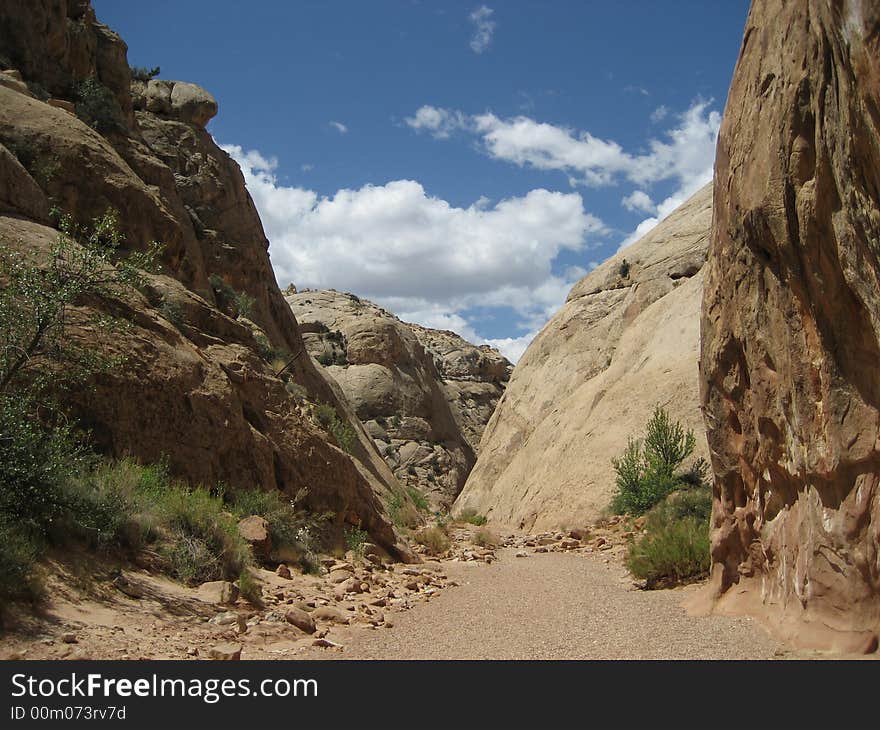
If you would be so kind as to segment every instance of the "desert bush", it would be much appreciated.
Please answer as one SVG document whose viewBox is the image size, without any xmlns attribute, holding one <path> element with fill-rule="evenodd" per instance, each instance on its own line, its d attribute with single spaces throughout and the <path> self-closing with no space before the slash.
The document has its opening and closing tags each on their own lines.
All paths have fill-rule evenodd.
<svg viewBox="0 0 880 730">
<path fill-rule="evenodd" d="M 154 78 L 160 74 L 160 68 L 159 66 L 151 68 L 135 66 L 130 68 L 132 80 L 147 82 Z"/>
<path fill-rule="evenodd" d="M 326 403 L 322 403 L 317 406 L 315 410 L 315 415 L 320 425 L 334 438 L 341 449 L 346 452 L 351 454 L 356 440 L 356 434 L 351 426 L 345 420 L 340 419 L 334 407 Z"/>
<path fill-rule="evenodd" d="M 413 504 L 419 511 L 424 512 L 428 511 L 429 507 L 427 500 L 423 494 L 417 489 L 413 487 L 408 487 L 407 492 Z"/>
<path fill-rule="evenodd" d="M 612 500 L 611 508 L 616 513 L 642 514 L 661 501 L 672 492 L 686 485 L 689 481 L 676 473 L 685 459 L 693 452 L 695 441 L 693 431 L 684 429 L 679 422 L 673 423 L 664 409 L 657 407 L 647 425 L 644 440 L 629 439 L 626 448 L 621 456 L 612 460 L 616 475 L 616 492 Z M 688 473 L 691 480 L 698 474 L 700 467 L 696 464 Z"/>
<path fill-rule="evenodd" d="M 351 551 L 358 557 L 364 557 L 365 543 L 369 542 L 369 534 L 364 530 L 357 528 L 352 528 L 345 531 L 345 541 L 347 549 Z"/>
<path fill-rule="evenodd" d="M 650 531 L 630 546 L 626 559 L 626 566 L 635 577 L 645 580 L 648 588 L 666 587 L 701 578 L 708 574 L 710 563 L 708 522 L 690 517 L 669 522 Z"/>
<path fill-rule="evenodd" d="M 303 488 L 291 498 L 277 491 L 266 491 L 254 489 L 236 491 L 226 496 L 227 506 L 239 520 L 252 515 L 258 515 L 266 519 L 273 546 L 273 556 L 283 559 L 292 554 L 305 572 L 314 572 L 317 566 L 317 553 L 320 548 L 320 535 L 327 516 L 313 514 L 298 506 L 308 491 Z"/>
<path fill-rule="evenodd" d="M 399 528 L 407 528 L 412 529 L 418 527 L 422 521 L 421 517 L 418 511 L 411 501 L 400 495 L 393 495 L 387 506 L 389 515 L 393 523 Z"/>
<path fill-rule="evenodd" d="M 176 328 L 180 329 L 184 322 L 184 318 L 182 306 L 179 302 L 163 297 L 159 310 L 162 316 Z"/>
<path fill-rule="evenodd" d="M 478 514 L 472 510 L 466 510 L 459 513 L 455 519 L 459 522 L 471 524 L 478 526 L 485 525 L 487 521 L 486 517 Z"/>
<path fill-rule="evenodd" d="M 24 565 L 42 552 L 62 521 L 80 516 L 80 496 L 72 488 L 73 480 L 93 467 L 94 461 L 83 444 L 83 438 L 59 404 L 59 396 L 67 390 L 87 388 L 90 376 L 119 364 L 70 336 L 70 324 L 108 333 L 117 324 L 109 318 L 74 307 L 85 300 L 120 295 L 143 282 L 142 270 L 154 266 L 159 247 L 121 259 L 117 253 L 122 241 L 115 212 L 109 211 L 88 231 L 74 225 L 69 217 L 59 216 L 59 234 L 47 257 L 40 258 L 0 243 L 0 386 L 0 518 L 12 544 L 0 580 L 11 580 L 10 584 L 0 586 L 0 593 L 18 594 L 15 565 Z M 97 520 L 101 515 L 87 515 Z"/>
<path fill-rule="evenodd" d="M 118 102 L 111 91 L 97 79 L 93 77 L 82 81 L 76 88 L 76 99 L 75 108 L 77 116 L 84 122 L 100 133 L 116 132 L 125 130 L 123 114 Z"/>
<path fill-rule="evenodd" d="M 244 569 L 239 576 L 237 583 L 241 596 L 255 607 L 260 608 L 264 605 L 261 586 L 248 569 Z"/>
<path fill-rule="evenodd" d="M 0 613 L 5 602 L 19 600 L 34 600 L 41 596 L 41 587 L 35 567 L 43 548 L 40 536 L 28 533 L 25 529 L 0 516 L 0 591 Z"/>
<path fill-rule="evenodd" d="M 480 528 L 473 534 L 473 543 L 481 547 L 493 548 L 498 545 L 499 541 L 496 535 L 486 528 Z"/>
<path fill-rule="evenodd" d="M 255 299 L 244 292 L 239 292 L 235 291 L 232 301 L 237 317 L 249 318 L 253 310 Z"/>
<path fill-rule="evenodd" d="M 438 526 L 424 528 L 415 533 L 414 538 L 416 542 L 426 547 L 431 554 L 436 555 L 440 555 L 446 552 L 450 546 L 450 540 L 446 533 Z"/>
</svg>

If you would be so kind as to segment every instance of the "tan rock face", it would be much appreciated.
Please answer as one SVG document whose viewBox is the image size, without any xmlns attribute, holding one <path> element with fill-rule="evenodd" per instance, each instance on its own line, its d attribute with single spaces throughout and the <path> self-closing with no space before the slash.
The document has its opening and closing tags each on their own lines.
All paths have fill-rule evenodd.
<svg viewBox="0 0 880 730">
<path fill-rule="evenodd" d="M 517 365 L 507 389 L 484 432 L 476 465 L 455 505 L 456 511 L 473 510 L 497 522 L 533 531 L 592 521 L 610 501 L 616 483 L 611 460 L 625 448 L 628 437 L 640 435 L 655 405 L 663 405 L 673 417 L 693 428 L 699 435 L 696 455 L 706 454 L 699 403 L 699 317 L 704 264 L 711 221 L 711 186 L 706 186 L 641 240 L 620 252 L 581 280 L 572 290 L 566 303 L 533 341 Z"/>
<path fill-rule="evenodd" d="M 403 322 L 371 302 L 338 291 L 306 291 L 289 293 L 286 300 L 302 325 L 305 346 L 339 384 L 399 480 L 420 490 L 435 507 L 448 507 L 459 492 L 474 461 L 475 447 L 509 376 L 510 363 L 492 348 L 472 345 L 453 333 L 427 329 Z"/>
<path fill-rule="evenodd" d="M 98 378 L 92 391 L 79 393 L 72 404 L 91 431 L 97 447 L 109 455 L 131 454 L 148 462 L 167 457 L 174 474 L 206 486 L 221 481 L 238 488 L 309 490 L 304 504 L 318 511 L 333 511 L 343 521 L 361 526 L 393 554 L 405 556 L 382 505 L 399 485 L 337 386 L 306 354 L 297 324 L 278 288 L 268 259 L 268 242 L 239 168 L 202 127 L 217 106 L 206 92 L 188 84 L 175 98 L 173 84 L 161 116 L 141 108 L 134 116 L 124 42 L 98 23 L 88 2 L 39 1 L 0 4 L 0 61 L 19 64 L 24 81 L 37 82 L 63 98 L 66 84 L 95 74 L 115 93 L 124 87 L 131 128 L 103 137 L 67 111 L 3 85 L 0 91 L 0 242 L 46 253 L 58 233 L 48 226 L 48 199 L 84 225 L 110 208 L 118 210 L 127 248 L 143 248 L 154 240 L 163 244 L 163 268 L 142 294 L 95 305 L 129 321 L 132 328 L 98 344 L 109 354 L 124 357 L 124 365 Z M 310 416 L 310 403 L 329 402 L 355 434 L 346 454 Z M 247 320 L 238 317 L 221 295 L 228 288 L 254 299 Z M 289 362 L 286 384 L 267 361 L 274 356 Z M 74 331 L 70 335 L 93 341 L 95 333 Z"/>
<path fill-rule="evenodd" d="M 725 595 L 725 602 L 765 615 L 800 643 L 853 649 L 876 647 L 880 622 L 880 505 L 878 439 L 880 432 L 880 263 L 880 6 L 875 2 L 847 2 L 754 0 L 720 133 L 715 172 L 715 213 L 702 316 L 703 400 L 716 483 L 712 533 L 713 591 Z"/>
</svg>

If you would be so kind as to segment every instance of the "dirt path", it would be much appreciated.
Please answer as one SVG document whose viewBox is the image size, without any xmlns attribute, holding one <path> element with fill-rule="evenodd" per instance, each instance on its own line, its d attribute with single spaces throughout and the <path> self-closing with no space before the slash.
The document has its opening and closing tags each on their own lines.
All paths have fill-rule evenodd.
<svg viewBox="0 0 880 730">
<path fill-rule="evenodd" d="M 782 649 L 751 619 L 721 617 L 689 618 L 679 604 L 695 587 L 649 592 L 636 589 L 622 567 L 614 561 L 605 562 L 601 558 L 567 553 L 537 554 L 515 559 L 513 549 L 499 551 L 500 561 L 490 566 L 472 563 L 447 563 L 448 575 L 461 583 L 407 612 L 395 615 L 395 627 L 378 631 L 342 630 L 333 639 L 343 644 L 343 650 L 309 650 L 302 658 L 389 659 L 766 659 L 783 654 Z"/>
</svg>

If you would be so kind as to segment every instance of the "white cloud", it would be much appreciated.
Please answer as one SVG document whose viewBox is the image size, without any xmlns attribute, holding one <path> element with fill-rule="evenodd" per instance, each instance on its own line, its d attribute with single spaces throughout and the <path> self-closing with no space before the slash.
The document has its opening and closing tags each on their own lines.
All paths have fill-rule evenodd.
<svg viewBox="0 0 880 730">
<path fill-rule="evenodd" d="M 622 198 L 621 203 L 627 210 L 635 212 L 654 213 L 657 208 L 651 198 L 644 191 L 636 190 L 629 195 Z"/>
<path fill-rule="evenodd" d="M 486 339 L 485 343 L 494 347 L 498 350 L 509 360 L 515 364 L 519 361 L 528 346 L 537 334 L 537 331 L 532 331 L 522 336 L 513 338 Z"/>
<path fill-rule="evenodd" d="M 353 292 L 375 301 L 405 319 L 431 326 L 444 323 L 477 342 L 485 341 L 467 319 L 466 311 L 476 306 L 511 308 L 521 331 L 537 330 L 562 303 L 581 270 L 574 268 L 561 276 L 552 273 L 552 262 L 563 249 L 581 251 L 591 238 L 607 232 L 602 222 L 585 211 L 580 194 L 534 189 L 525 195 L 494 202 L 481 198 L 468 207 L 457 207 L 427 193 L 417 181 L 403 180 L 339 191 L 325 198 L 310 190 L 281 185 L 275 175 L 277 161 L 235 145 L 223 147 L 241 166 L 249 190 L 260 213 L 269 240 L 273 267 L 282 286 L 293 281 L 298 287 L 327 288 Z M 504 345 L 516 354 L 522 336 Z"/>
<path fill-rule="evenodd" d="M 478 54 L 483 53 L 491 43 L 496 24 L 491 18 L 495 11 L 484 4 L 476 9 L 469 15 L 469 19 L 475 28 L 470 44 L 471 49 Z"/>
<path fill-rule="evenodd" d="M 302 164 L 301 164 L 300 168 L 302 172 L 309 172 L 313 170 L 314 169 L 314 165 L 310 163 L 304 163 Z"/>
<path fill-rule="evenodd" d="M 653 139 L 648 142 L 646 151 L 628 152 L 617 142 L 596 137 L 588 131 L 577 131 L 570 128 L 537 121 L 524 115 L 503 119 L 490 112 L 469 116 L 459 111 L 424 105 L 405 121 L 413 130 L 430 132 L 435 138 L 447 138 L 453 131 L 462 130 L 479 136 L 485 152 L 494 159 L 543 170 L 555 170 L 567 173 L 570 185 L 605 186 L 615 184 L 621 177 L 642 186 L 665 180 L 678 180 L 684 187 L 692 178 L 701 176 L 712 165 L 721 114 L 709 107 L 710 102 L 698 100 L 683 114 L 677 116 L 677 125 L 665 132 L 665 140 Z"/>
<path fill-rule="evenodd" d="M 335 121 L 330 121 L 329 125 L 335 129 L 341 134 L 345 134 L 349 131 L 347 126 L 341 122 Z"/>
<path fill-rule="evenodd" d="M 428 105 L 424 105 L 418 109 L 413 117 L 408 117 L 403 120 L 410 127 L 418 131 L 426 131 L 436 138 L 441 139 L 449 137 L 451 133 L 458 129 L 466 129 L 468 125 L 467 117 L 460 112 L 438 108 Z"/>
<path fill-rule="evenodd" d="M 669 108 L 664 105 L 661 105 L 654 110 L 650 116 L 650 120 L 654 123 L 658 123 L 664 119 L 670 112 Z"/>
<path fill-rule="evenodd" d="M 437 120 L 437 128 L 445 131 L 444 137 L 454 128 L 465 130 L 480 137 L 485 152 L 494 159 L 543 170 L 556 170 L 566 174 L 570 185 L 610 186 L 623 179 L 642 187 L 669 180 L 675 185 L 675 191 L 655 206 L 650 196 L 643 190 L 634 190 L 621 201 L 626 208 L 651 214 L 622 242 L 621 247 L 628 245 L 651 229 L 670 212 L 711 179 L 717 138 L 721 117 L 719 112 L 710 108 L 711 101 L 696 100 L 684 114 L 673 115 L 674 125 L 665 132 L 662 139 L 651 139 L 643 150 L 627 151 L 617 142 L 596 137 L 588 131 L 580 131 L 535 120 L 526 116 L 503 119 L 490 112 L 468 117 L 456 111 L 426 107 L 432 111 L 422 125 L 410 125 L 417 129 L 433 130 L 428 120 Z M 440 120 L 455 120 L 444 127 Z"/>
</svg>

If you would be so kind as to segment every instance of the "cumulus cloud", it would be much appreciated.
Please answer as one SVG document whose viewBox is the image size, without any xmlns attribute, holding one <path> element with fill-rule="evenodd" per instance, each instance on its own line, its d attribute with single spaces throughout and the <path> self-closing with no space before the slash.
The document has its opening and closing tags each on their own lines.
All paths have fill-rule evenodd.
<svg viewBox="0 0 880 730">
<path fill-rule="evenodd" d="M 444 138 L 457 129 L 478 136 L 485 153 L 492 158 L 525 167 L 566 173 L 570 186 L 586 185 L 598 187 L 617 184 L 622 180 L 643 187 L 670 180 L 676 189 L 657 205 L 644 190 L 633 190 L 621 203 L 629 209 L 651 214 L 621 244 L 627 245 L 648 231 L 711 178 L 718 132 L 721 120 L 720 112 L 711 108 L 711 101 L 697 100 L 683 114 L 673 115 L 667 109 L 661 117 L 670 116 L 674 124 L 658 139 L 650 139 L 643 150 L 629 151 L 613 140 L 602 139 L 590 133 L 535 120 L 527 116 L 501 118 L 490 112 L 469 116 L 453 110 L 424 107 L 422 124 L 409 124 L 417 130 L 434 132 L 433 121 Z"/>
<path fill-rule="evenodd" d="M 428 194 L 417 181 L 405 180 L 340 190 L 331 196 L 320 196 L 312 190 L 282 185 L 276 176 L 277 161 L 239 146 L 222 147 L 239 163 L 268 235 L 273 266 L 281 285 L 293 282 L 299 287 L 328 288 L 350 291 L 376 301 L 403 318 L 430 326 L 443 323 L 478 342 L 484 341 L 464 314 L 473 307 L 507 307 L 514 311 L 522 332 L 535 331 L 564 300 L 580 269 L 557 275 L 552 272 L 552 263 L 562 250 L 580 251 L 608 230 L 601 221 L 584 210 L 581 194 L 534 189 L 525 195 L 492 202 L 482 198 L 463 208 Z M 521 338 L 510 338 L 508 357 L 519 350 Z"/>
<path fill-rule="evenodd" d="M 329 125 L 335 129 L 341 134 L 345 134 L 349 131 L 347 126 L 341 122 L 335 121 L 330 121 Z"/>
<path fill-rule="evenodd" d="M 426 131 L 439 140 L 448 138 L 455 130 L 468 128 L 469 124 L 467 118 L 461 112 L 439 108 L 428 105 L 424 105 L 418 109 L 412 117 L 407 117 L 403 120 L 410 127 L 418 131 Z"/>
<path fill-rule="evenodd" d="M 484 4 L 470 13 L 469 18 L 474 27 L 474 33 L 470 41 L 470 47 L 476 54 L 481 54 L 488 48 L 491 43 L 496 24 L 491 18 L 495 11 Z"/>
<path fill-rule="evenodd" d="M 656 206 L 650 197 L 644 191 L 636 190 L 629 195 L 624 197 L 621 201 L 622 206 L 630 211 L 635 212 L 654 213 L 656 210 Z"/>
</svg>

